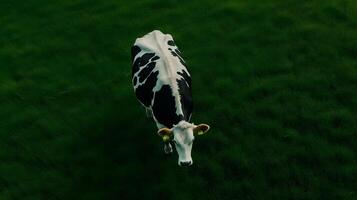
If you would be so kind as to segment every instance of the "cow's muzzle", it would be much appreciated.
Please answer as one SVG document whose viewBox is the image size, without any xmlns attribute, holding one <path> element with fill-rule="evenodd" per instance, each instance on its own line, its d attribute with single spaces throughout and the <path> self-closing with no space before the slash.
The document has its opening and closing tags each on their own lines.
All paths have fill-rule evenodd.
<svg viewBox="0 0 357 200">
<path fill-rule="evenodd" d="M 179 162 L 179 165 L 182 166 L 191 166 L 192 165 L 192 161 L 185 161 L 183 162 Z"/>
</svg>

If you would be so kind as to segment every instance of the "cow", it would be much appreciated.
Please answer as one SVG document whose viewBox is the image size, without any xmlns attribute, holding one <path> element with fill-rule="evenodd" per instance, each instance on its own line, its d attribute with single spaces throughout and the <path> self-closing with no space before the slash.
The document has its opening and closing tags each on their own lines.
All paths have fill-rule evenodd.
<svg viewBox="0 0 357 200">
<path fill-rule="evenodd" d="M 148 117 L 153 118 L 156 123 L 158 129 L 157 134 L 161 136 L 164 144 L 164 151 L 167 155 L 173 152 L 171 143 L 174 143 L 178 156 L 178 166 L 189 166 L 193 164 L 191 154 L 192 146 L 195 136 L 204 134 L 210 129 L 209 125 L 205 124 L 196 125 L 190 122 L 193 110 L 193 106 L 191 90 L 191 78 L 184 60 L 181 53 L 170 34 L 163 34 L 160 30 L 155 30 L 137 39 L 131 49 L 132 67 L 132 82 L 136 97 L 145 109 Z"/>
</svg>

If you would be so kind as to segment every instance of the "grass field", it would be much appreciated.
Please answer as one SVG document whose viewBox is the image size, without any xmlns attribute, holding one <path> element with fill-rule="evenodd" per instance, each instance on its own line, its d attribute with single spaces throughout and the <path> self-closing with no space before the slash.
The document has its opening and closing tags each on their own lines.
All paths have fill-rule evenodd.
<svg viewBox="0 0 357 200">
<path fill-rule="evenodd" d="M 324 0 L 302 1 L 295 0 L 245 1 L 238 0 L 216 1 L 143 0 L 139 1 L 109 0 L 63 0 L 55 2 L 42 0 L 18 1 L 2 0 L 0 4 L 0 200 L 79 199 L 91 200 L 130 199 L 289 199 L 352 199 L 357 198 L 357 2 L 352 0 Z M 195 141 L 192 155 L 195 164 L 189 168 L 178 168 L 177 155 L 165 156 L 153 121 L 146 119 L 144 111 L 135 98 L 131 83 L 130 47 L 137 38 L 155 29 L 172 34 L 187 63 L 193 79 L 193 92 L 195 107 L 193 122 L 211 124 L 211 131 Z"/>
</svg>

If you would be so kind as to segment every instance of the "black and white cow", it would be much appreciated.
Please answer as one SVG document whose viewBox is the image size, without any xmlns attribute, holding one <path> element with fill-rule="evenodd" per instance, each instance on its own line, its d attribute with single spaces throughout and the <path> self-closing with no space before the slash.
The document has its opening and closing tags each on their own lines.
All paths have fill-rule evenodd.
<svg viewBox="0 0 357 200">
<path fill-rule="evenodd" d="M 158 128 L 158 133 L 163 139 L 165 153 L 172 153 L 172 147 L 170 142 L 174 142 L 179 158 L 177 163 L 181 166 L 188 166 L 193 164 L 191 156 L 191 152 L 194 136 L 203 134 L 209 130 L 209 126 L 205 124 L 195 125 L 190 122 L 193 109 L 193 105 L 191 91 L 191 78 L 184 61 L 178 48 L 175 44 L 171 35 L 162 33 L 161 31 L 155 30 L 136 40 L 131 50 L 132 56 L 132 81 L 136 96 L 140 102 L 146 109 L 148 116 L 152 116 L 155 121 Z"/>
</svg>

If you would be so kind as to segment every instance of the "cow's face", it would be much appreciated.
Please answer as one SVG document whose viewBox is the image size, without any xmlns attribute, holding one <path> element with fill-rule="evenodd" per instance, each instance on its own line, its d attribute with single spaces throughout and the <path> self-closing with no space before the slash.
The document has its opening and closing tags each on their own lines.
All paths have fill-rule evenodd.
<svg viewBox="0 0 357 200">
<path fill-rule="evenodd" d="M 189 166 L 193 164 L 193 159 L 192 161 L 191 153 L 193 142 L 195 138 L 194 136 L 197 135 L 201 135 L 205 133 L 209 130 L 209 126 L 205 124 L 195 125 L 191 124 L 187 122 L 182 122 L 177 125 L 172 128 L 173 129 L 163 128 L 158 131 L 159 135 L 163 137 L 164 141 L 164 142 L 173 141 L 175 145 L 177 153 L 178 153 L 178 165 L 181 166 Z"/>
</svg>

